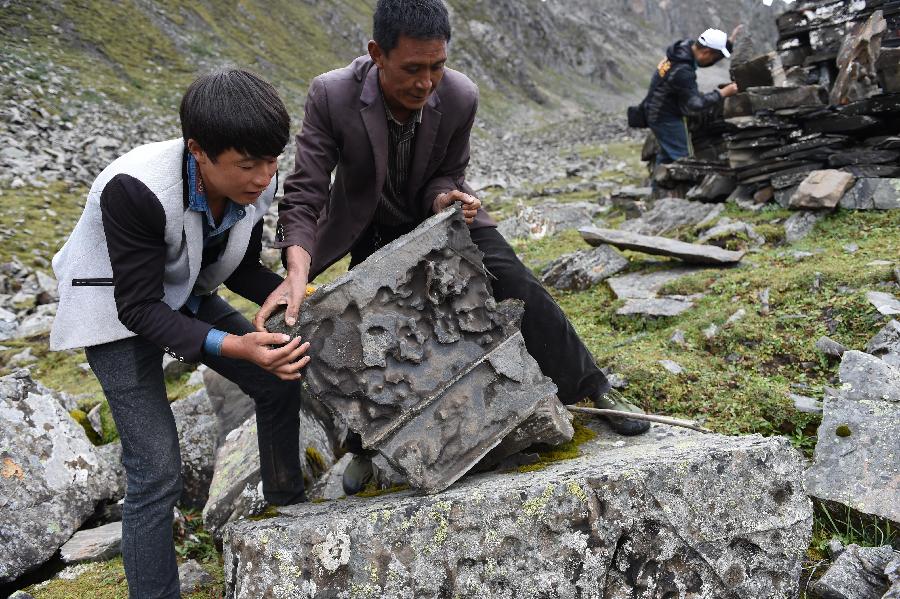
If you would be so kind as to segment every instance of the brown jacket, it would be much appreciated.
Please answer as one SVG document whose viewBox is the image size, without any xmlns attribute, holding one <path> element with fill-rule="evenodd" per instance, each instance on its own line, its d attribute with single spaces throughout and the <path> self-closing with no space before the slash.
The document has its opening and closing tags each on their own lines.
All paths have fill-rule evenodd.
<svg viewBox="0 0 900 599">
<path fill-rule="evenodd" d="M 367 55 L 355 60 L 347 67 L 318 76 L 311 82 L 302 128 L 296 139 L 296 159 L 294 171 L 284 182 L 284 197 L 279 206 L 279 222 L 275 247 L 280 248 L 296 245 L 303 247 L 311 256 L 310 280 L 345 255 L 371 222 L 387 176 L 388 132 L 386 115 L 378 83 L 378 69 Z M 478 89 L 472 81 L 457 71 L 446 69 L 442 81 L 428 100 L 416 133 L 408 183 L 408 195 L 417 209 L 416 219 L 421 221 L 431 215 L 433 199 L 439 194 L 457 189 L 473 194 L 464 179 L 470 156 L 469 139 L 478 104 Z M 495 226 L 494 221 L 481 209 L 471 227 Z M 336 168 L 335 179 L 331 185 L 331 174 Z"/>
</svg>

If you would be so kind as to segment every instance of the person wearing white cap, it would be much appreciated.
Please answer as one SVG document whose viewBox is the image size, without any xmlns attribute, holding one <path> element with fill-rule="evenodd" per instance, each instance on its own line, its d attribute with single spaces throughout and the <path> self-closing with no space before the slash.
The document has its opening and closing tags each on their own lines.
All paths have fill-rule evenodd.
<svg viewBox="0 0 900 599">
<path fill-rule="evenodd" d="M 740 24 L 732 33 L 730 38 L 725 32 L 717 29 L 707 29 L 695 40 L 687 39 L 678 41 L 668 48 L 666 56 L 659 64 L 652 78 L 648 93 L 641 106 L 647 124 L 653 131 L 661 148 L 657 156 L 657 164 L 664 164 L 692 154 L 690 139 L 685 117 L 691 114 L 702 112 L 739 91 L 735 82 L 709 93 L 701 93 L 697 87 L 696 67 L 708 67 L 731 55 L 733 39 L 740 29 Z"/>
</svg>

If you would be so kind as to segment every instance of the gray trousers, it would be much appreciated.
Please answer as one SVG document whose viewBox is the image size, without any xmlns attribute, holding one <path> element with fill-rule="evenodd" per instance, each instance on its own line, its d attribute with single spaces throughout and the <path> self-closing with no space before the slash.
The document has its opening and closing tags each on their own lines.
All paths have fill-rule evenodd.
<svg viewBox="0 0 900 599">
<path fill-rule="evenodd" d="M 123 510 L 122 551 L 130 599 L 167 599 L 181 597 L 173 537 L 173 509 L 181 494 L 181 460 L 174 418 L 168 401 L 161 364 L 164 351 L 139 336 L 86 349 L 87 358 L 102 387 L 109 404 L 122 444 L 127 487 Z M 299 413 L 301 397 L 300 381 L 287 382 L 248 362 L 221 357 L 205 356 L 204 364 L 240 386 L 255 402 L 264 496 L 269 503 L 287 505 L 305 500 L 299 453 Z M 227 332 L 241 335 L 254 330 L 250 323 L 221 298 L 214 295 L 202 301 L 197 318 Z"/>
</svg>

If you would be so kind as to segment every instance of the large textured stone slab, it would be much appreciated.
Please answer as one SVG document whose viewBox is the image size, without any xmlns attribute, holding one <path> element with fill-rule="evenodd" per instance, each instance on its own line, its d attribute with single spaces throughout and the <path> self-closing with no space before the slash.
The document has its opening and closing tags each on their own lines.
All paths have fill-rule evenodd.
<svg viewBox="0 0 900 599">
<path fill-rule="evenodd" d="M 217 423 L 206 389 L 201 389 L 188 397 L 174 402 L 171 405 L 177 428 L 182 465 L 181 472 L 183 489 L 180 501 L 181 505 L 191 508 L 202 509 L 207 501 L 214 468 L 218 434 Z"/>
<path fill-rule="evenodd" d="M 96 528 L 77 531 L 73 537 L 62 546 L 60 552 L 62 561 L 68 564 L 107 560 L 120 554 L 121 550 L 122 528 L 122 522 L 113 522 Z"/>
<path fill-rule="evenodd" d="M 900 209 L 900 179 L 878 178 L 860 178 L 844 195 L 838 205 L 842 208 L 856 210 L 879 210 Z"/>
<path fill-rule="evenodd" d="M 709 597 L 751 599 L 793 596 L 798 588 L 801 564 L 811 533 L 811 504 L 801 488 L 801 458 L 785 439 L 676 433 L 665 427 L 655 427 L 647 435 L 628 439 L 606 433 L 584 446 L 581 458 L 556 463 L 534 473 L 472 475 L 438 496 L 415 496 L 410 491 L 366 500 L 357 498 L 285 508 L 282 516 L 258 522 L 245 521 L 229 527 L 224 538 L 226 595 L 229 599 L 306 597 L 456 598 L 514 598 Z"/>
<path fill-rule="evenodd" d="M 298 334 L 311 342 L 306 378 L 310 391 L 360 434 L 364 446 L 376 449 L 417 488 L 431 493 L 445 489 L 466 472 L 534 411 L 540 400 L 556 393 L 556 389 L 527 351 L 518 327 L 523 308 L 519 301 L 496 303 L 479 253 L 458 210 L 448 210 L 429 219 L 411 233 L 387 245 L 345 275 L 318 290 L 305 300 L 297 327 L 287 328 L 281 313 L 266 324 L 270 331 Z"/>
<path fill-rule="evenodd" d="M 836 397 L 825 397 L 823 419 L 819 428 L 813 466 L 807 471 L 805 480 L 808 493 L 812 496 L 846 505 L 858 511 L 900 522 L 900 372 L 878 358 L 856 351 L 849 351 L 844 354 L 840 370 L 841 389 Z"/>
<path fill-rule="evenodd" d="M 690 263 L 722 265 L 738 263 L 744 256 L 744 252 L 724 250 L 715 246 L 692 244 L 662 237 L 654 237 L 616 230 L 593 227 L 584 227 L 578 230 L 582 236 L 590 245 L 595 246 L 605 243 L 623 249 L 633 250 L 654 255 L 661 255 L 674 257 Z"/>
<path fill-rule="evenodd" d="M 852 543 L 844 549 L 822 577 L 811 585 L 811 590 L 822 599 L 880 599 L 888 591 L 889 581 L 884 572 L 889 562 L 896 556 L 890 546 L 876 547 L 861 547 Z"/>
<path fill-rule="evenodd" d="M 725 207 L 721 204 L 711 205 L 700 202 L 677 198 L 663 198 L 654 202 L 652 208 L 639 218 L 626 221 L 620 226 L 621 230 L 644 235 L 661 235 L 678 227 L 697 225 L 704 222 L 709 222 L 721 214 Z"/>
<path fill-rule="evenodd" d="M 585 290 L 599 283 L 605 279 L 619 272 L 628 266 L 628 260 L 615 249 L 607 245 L 602 245 L 592 249 L 580 250 L 563 256 L 553 261 L 543 272 L 541 278 L 543 284 L 565 290 Z"/>
<path fill-rule="evenodd" d="M 82 427 L 69 416 L 53 393 L 32 380 L 27 371 L 20 371 L 0 379 L 0 582 L 9 582 L 49 560 L 93 512 L 99 501 L 115 498 L 118 488 L 116 474 L 89 441 Z"/>
<path fill-rule="evenodd" d="M 591 222 L 599 213 L 601 209 L 600 205 L 594 202 L 557 202 L 553 200 L 542 200 L 540 204 L 532 206 L 520 206 L 515 217 L 502 221 L 498 226 L 499 231 L 506 239 L 521 238 L 539 239 L 565 230 L 574 229 Z"/>
<path fill-rule="evenodd" d="M 225 523 L 259 514 L 265 507 L 266 503 L 262 493 L 262 487 L 256 417 L 254 415 L 241 426 L 229 433 L 224 443 L 217 451 L 213 477 L 209 489 L 209 496 L 202 513 L 205 528 L 218 538 Z M 336 461 L 334 440 L 320 419 L 301 408 L 299 415 L 299 439 L 300 461 L 303 476 L 309 488 Z M 310 452 L 317 457 L 310 460 Z"/>
</svg>

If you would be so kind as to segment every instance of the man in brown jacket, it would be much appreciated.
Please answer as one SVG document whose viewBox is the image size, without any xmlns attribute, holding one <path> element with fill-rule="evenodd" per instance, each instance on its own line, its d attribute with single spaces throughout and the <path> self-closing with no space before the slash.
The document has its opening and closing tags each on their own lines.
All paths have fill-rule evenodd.
<svg viewBox="0 0 900 599">
<path fill-rule="evenodd" d="M 374 14 L 374 40 L 368 43 L 369 54 L 353 61 L 349 66 L 315 77 L 309 91 L 302 128 L 297 138 L 295 171 L 285 180 L 275 247 L 285 249 L 288 277 L 263 305 L 254 322 L 259 329 L 278 305 L 287 305 L 287 324 L 295 322 L 308 281 L 350 252 L 352 268 L 382 246 L 417 227 L 423 220 L 459 201 L 473 240 L 484 254 L 485 265 L 496 278 L 492 285 L 496 299 L 518 298 L 525 302 L 522 331 L 528 350 L 558 387 L 560 400 L 569 404 L 589 397 L 600 407 L 636 411 L 640 409 L 609 392 L 609 384 L 559 307 L 505 241 L 464 178 L 470 155 L 470 134 L 477 111 L 478 89 L 466 76 L 445 66 L 451 31 L 447 10 L 441 0 L 379 0 Z M 646 422 L 620 418 L 610 423 L 617 432 L 630 436 L 648 430 Z"/>
</svg>

